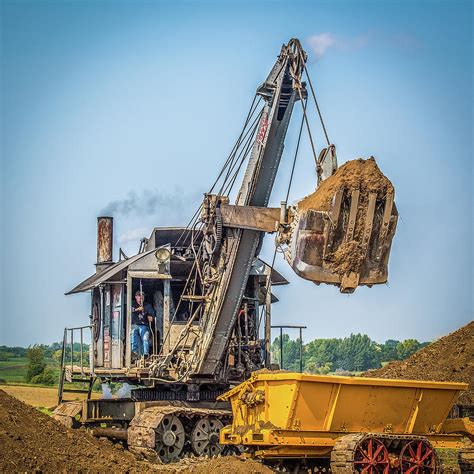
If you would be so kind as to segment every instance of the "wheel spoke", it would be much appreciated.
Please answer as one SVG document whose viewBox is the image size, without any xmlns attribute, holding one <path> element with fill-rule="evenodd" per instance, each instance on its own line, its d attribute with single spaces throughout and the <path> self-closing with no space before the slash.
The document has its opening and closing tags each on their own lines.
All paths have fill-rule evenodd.
<svg viewBox="0 0 474 474">
<path fill-rule="evenodd" d="M 384 447 L 383 443 L 382 445 L 381 443 L 380 445 L 376 450 L 373 456 L 373 460 L 374 458 L 375 460 L 380 453 Z"/>
<path fill-rule="evenodd" d="M 421 441 L 418 443 L 417 450 L 417 456 L 416 456 L 418 460 L 421 459 L 423 443 Z"/>
<path fill-rule="evenodd" d="M 359 452 L 362 454 L 363 458 L 367 459 L 365 460 L 370 460 L 366 453 L 362 448 L 362 447 L 359 446 L 358 448 L 358 452 Z"/>
<path fill-rule="evenodd" d="M 400 454 L 400 464 L 402 473 L 407 474 L 416 474 L 428 472 L 435 472 L 436 468 L 436 458 L 433 450 L 429 442 L 422 440 L 412 440 L 403 447 Z"/>
<path fill-rule="evenodd" d="M 356 447 L 353 463 L 354 469 L 357 465 L 357 472 L 372 474 L 388 474 L 390 465 L 387 448 L 381 441 L 376 438 L 372 438 L 368 437 Z"/>
<path fill-rule="evenodd" d="M 426 458 L 432 454 L 432 450 L 428 448 L 427 449 L 427 450 L 425 454 L 421 457 L 420 462 L 423 462 Z"/>
</svg>

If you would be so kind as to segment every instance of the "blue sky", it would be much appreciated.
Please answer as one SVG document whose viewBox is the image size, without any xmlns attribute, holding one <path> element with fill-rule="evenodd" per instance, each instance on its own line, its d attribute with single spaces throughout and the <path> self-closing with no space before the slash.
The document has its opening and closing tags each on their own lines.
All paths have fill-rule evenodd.
<svg viewBox="0 0 474 474">
<path fill-rule="evenodd" d="M 1 1 L 1 277 L 0 344 L 21 345 L 59 340 L 64 327 L 88 323 L 88 295 L 64 297 L 64 293 L 94 271 L 96 217 L 113 202 L 133 199 L 137 205 L 135 214 L 115 214 L 116 252 L 121 245 L 129 254 L 137 251 L 139 237 L 146 235 L 153 226 L 185 224 L 210 186 L 237 137 L 257 86 L 265 79 L 283 42 L 294 36 L 300 38 L 309 55 L 308 68 L 313 79 L 331 140 L 337 145 L 339 161 L 374 155 L 384 173 L 394 182 L 400 218 L 391 256 L 389 285 L 359 289 L 354 295 L 340 295 L 335 287 L 316 286 L 298 278 L 281 258 L 276 266 L 292 283 L 275 291 L 281 301 L 274 307 L 274 324 L 307 324 L 304 338 L 345 336 L 360 331 L 379 341 L 412 337 L 427 341 L 447 333 L 473 319 L 472 28 L 472 2 L 448 1 L 319 2 L 311 1 L 209 2 Z M 314 190 L 315 176 L 308 141 L 303 142 L 290 197 L 295 200 Z M 301 110 L 296 110 L 271 203 L 277 205 L 285 193 Z M 262 256 L 271 261 L 272 237 L 267 239 Z M 324 145 L 312 111 L 318 149 Z M 150 197 L 157 207 L 149 210 Z"/>
</svg>

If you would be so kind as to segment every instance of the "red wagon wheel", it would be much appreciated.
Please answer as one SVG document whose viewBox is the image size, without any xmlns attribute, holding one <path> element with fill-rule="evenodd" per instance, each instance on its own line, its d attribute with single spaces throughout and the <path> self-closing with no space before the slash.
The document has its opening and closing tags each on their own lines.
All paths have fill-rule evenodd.
<svg viewBox="0 0 474 474">
<path fill-rule="evenodd" d="M 364 439 L 357 447 L 355 451 L 353 464 L 356 472 L 372 474 L 388 474 L 390 465 L 389 454 L 385 445 L 380 441 L 374 438 L 370 437 Z"/>
<path fill-rule="evenodd" d="M 430 445 L 430 444 L 423 440 L 413 440 L 406 444 L 402 449 L 400 455 L 401 472 L 405 474 L 425 474 L 434 473 L 436 469 L 436 455 L 434 450 Z"/>
</svg>

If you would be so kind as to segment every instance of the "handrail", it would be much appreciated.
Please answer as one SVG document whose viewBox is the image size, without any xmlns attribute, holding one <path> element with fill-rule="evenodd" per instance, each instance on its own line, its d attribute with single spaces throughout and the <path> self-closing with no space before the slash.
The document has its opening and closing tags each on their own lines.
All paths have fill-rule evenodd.
<svg viewBox="0 0 474 474">
<path fill-rule="evenodd" d="M 62 403 L 63 399 L 63 393 L 66 389 L 64 387 L 66 376 L 66 368 L 69 368 L 69 363 L 66 361 L 67 357 L 67 349 L 69 345 L 71 349 L 70 360 L 70 368 L 72 374 L 74 365 L 74 333 L 78 331 L 79 333 L 80 349 L 80 372 L 82 376 L 85 376 L 84 353 L 84 329 L 89 329 L 91 332 L 91 343 L 89 346 L 89 363 L 87 367 L 89 371 L 90 382 L 89 385 L 89 397 L 92 386 L 92 379 L 94 368 L 93 349 L 93 332 L 94 324 L 84 326 L 69 328 L 65 327 L 64 331 L 61 358 L 61 362 L 60 377 L 58 387 L 58 404 Z"/>
<path fill-rule="evenodd" d="M 81 373 L 84 374 L 85 365 L 84 362 L 84 329 L 91 329 L 91 342 L 93 338 L 92 330 L 94 325 L 87 325 L 83 326 L 64 329 L 63 345 L 62 349 L 61 368 L 62 370 L 70 365 L 72 371 L 74 364 L 74 338 L 75 332 L 79 332 L 80 352 L 80 363 Z M 70 347 L 70 363 L 66 363 L 67 353 L 67 348 Z M 92 369 L 91 364 L 91 358 L 89 358 L 89 364 L 86 366 L 90 369 Z"/>
</svg>

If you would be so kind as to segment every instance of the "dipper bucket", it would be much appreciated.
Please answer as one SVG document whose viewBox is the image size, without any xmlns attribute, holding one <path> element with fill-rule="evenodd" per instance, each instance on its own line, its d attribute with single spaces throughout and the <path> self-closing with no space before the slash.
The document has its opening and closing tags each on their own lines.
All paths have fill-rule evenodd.
<svg viewBox="0 0 474 474">
<path fill-rule="evenodd" d="M 317 284 L 324 283 L 338 285 L 342 293 L 352 293 L 360 284 L 369 286 L 388 282 L 388 262 L 392 240 L 396 230 L 398 214 L 394 200 L 394 188 L 390 181 L 382 174 L 373 158 L 366 160 L 361 159 L 347 162 L 331 176 L 322 182 L 315 192 L 301 200 L 290 211 L 290 229 L 289 246 L 285 255 L 294 271 L 300 276 Z"/>
</svg>

